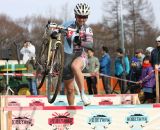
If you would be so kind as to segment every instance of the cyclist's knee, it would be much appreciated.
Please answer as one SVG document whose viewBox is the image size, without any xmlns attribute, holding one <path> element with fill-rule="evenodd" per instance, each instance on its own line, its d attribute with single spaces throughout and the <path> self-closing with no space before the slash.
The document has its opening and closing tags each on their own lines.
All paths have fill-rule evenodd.
<svg viewBox="0 0 160 130">
<path fill-rule="evenodd" d="M 71 69 L 74 71 L 78 69 L 79 69 L 79 68 L 78 64 L 77 67 L 74 63 L 71 65 Z"/>
<path fill-rule="evenodd" d="M 73 62 L 71 66 L 71 67 L 73 71 L 77 70 L 81 70 L 83 64 L 81 63 L 83 62 L 78 61 L 80 62 Z"/>
<path fill-rule="evenodd" d="M 67 89 L 67 95 L 71 95 L 74 94 L 74 90 L 75 92 L 74 88 L 69 88 L 71 89 Z"/>
</svg>

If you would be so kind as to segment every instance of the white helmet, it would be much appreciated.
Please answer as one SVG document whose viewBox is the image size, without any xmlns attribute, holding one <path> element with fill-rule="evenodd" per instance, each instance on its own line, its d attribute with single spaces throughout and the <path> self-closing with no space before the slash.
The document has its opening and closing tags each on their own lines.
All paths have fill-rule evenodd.
<svg viewBox="0 0 160 130">
<path fill-rule="evenodd" d="M 160 37 L 159 35 L 156 39 L 156 41 L 160 41 Z"/>
<path fill-rule="evenodd" d="M 147 52 L 151 53 L 152 52 L 154 48 L 152 47 L 147 47 L 146 49 L 146 53 Z"/>
<path fill-rule="evenodd" d="M 74 13 L 77 15 L 88 16 L 90 13 L 90 8 L 87 4 L 83 3 L 78 3 L 80 4 L 77 4 L 74 10 Z"/>
</svg>

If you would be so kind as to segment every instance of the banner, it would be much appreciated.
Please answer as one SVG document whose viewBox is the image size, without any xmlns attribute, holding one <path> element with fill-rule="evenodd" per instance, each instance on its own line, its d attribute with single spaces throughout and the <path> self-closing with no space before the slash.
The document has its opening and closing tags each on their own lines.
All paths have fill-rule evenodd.
<svg viewBox="0 0 160 130">
<path fill-rule="evenodd" d="M 6 115 L 4 118 L 4 125 L 3 130 L 83 130 L 117 130 L 121 129 L 126 130 L 160 130 L 160 108 L 158 107 L 154 108 L 153 105 L 121 105 L 117 106 L 90 106 L 86 107 L 80 106 L 71 106 L 73 107 L 65 106 L 67 107 L 61 106 L 46 106 L 42 108 L 43 107 L 19 107 L 13 108 L 5 107 L 4 110 L 4 115 Z"/>
</svg>

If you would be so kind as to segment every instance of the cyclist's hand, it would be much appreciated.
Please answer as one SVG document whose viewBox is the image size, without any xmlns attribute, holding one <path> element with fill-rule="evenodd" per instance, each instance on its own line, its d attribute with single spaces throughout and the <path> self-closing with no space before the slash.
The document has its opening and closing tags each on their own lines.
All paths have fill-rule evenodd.
<svg viewBox="0 0 160 130">
<path fill-rule="evenodd" d="M 79 36 L 75 36 L 74 38 L 74 42 L 79 46 L 81 46 L 81 37 Z"/>
<path fill-rule="evenodd" d="M 51 36 L 52 39 L 56 39 L 57 37 L 58 32 L 54 31 L 53 31 L 50 36 Z"/>
</svg>

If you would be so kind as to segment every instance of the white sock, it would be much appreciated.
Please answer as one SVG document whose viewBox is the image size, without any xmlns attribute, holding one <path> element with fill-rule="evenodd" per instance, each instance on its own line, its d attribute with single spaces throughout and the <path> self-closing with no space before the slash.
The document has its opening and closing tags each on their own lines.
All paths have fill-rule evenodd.
<svg viewBox="0 0 160 130">
<path fill-rule="evenodd" d="M 80 92 L 81 95 L 84 95 L 85 94 L 84 89 L 83 87 L 82 90 Z"/>
</svg>

